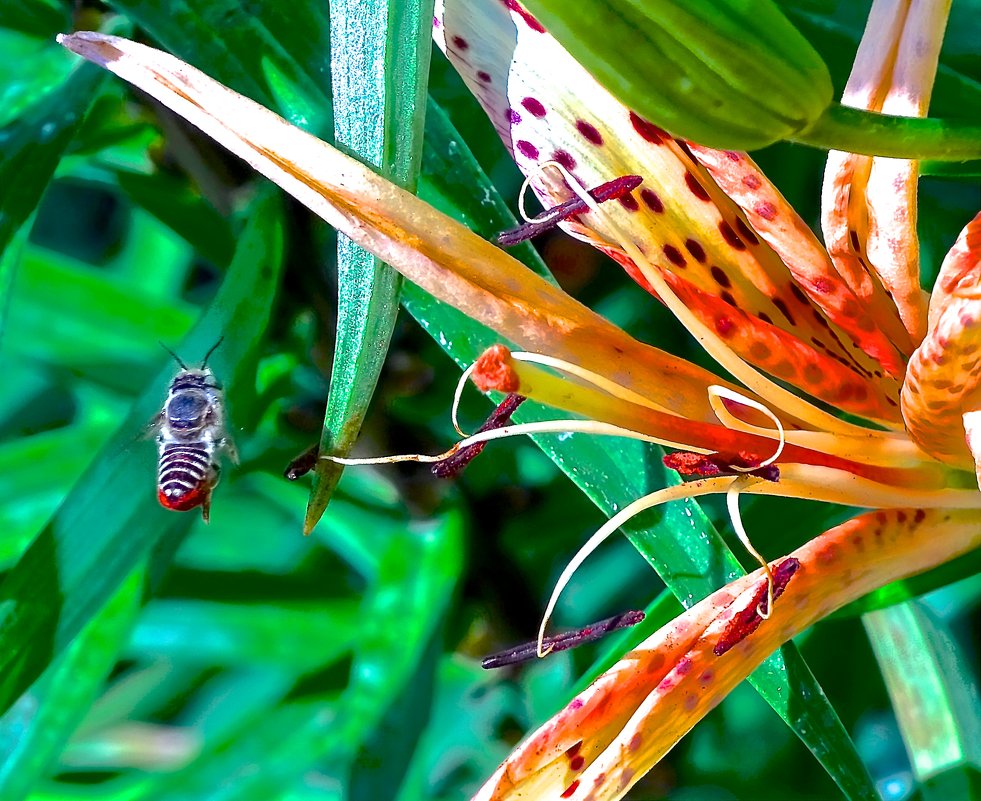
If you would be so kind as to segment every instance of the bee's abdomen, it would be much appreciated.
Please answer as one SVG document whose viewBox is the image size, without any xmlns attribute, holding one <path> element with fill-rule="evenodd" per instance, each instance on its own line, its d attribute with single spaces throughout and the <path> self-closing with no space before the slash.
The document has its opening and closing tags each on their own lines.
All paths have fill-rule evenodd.
<svg viewBox="0 0 981 801">
<path fill-rule="evenodd" d="M 158 495 L 162 504 L 169 508 L 183 510 L 191 508 L 201 503 L 205 495 L 209 493 L 215 482 L 216 467 L 213 463 L 213 445 L 209 443 L 181 443 L 179 444 L 167 444 L 161 447 L 158 468 Z"/>
</svg>

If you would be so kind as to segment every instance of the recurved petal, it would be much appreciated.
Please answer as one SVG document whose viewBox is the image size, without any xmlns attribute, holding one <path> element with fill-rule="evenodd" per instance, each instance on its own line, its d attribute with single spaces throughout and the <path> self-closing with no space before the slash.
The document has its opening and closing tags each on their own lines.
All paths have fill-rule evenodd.
<svg viewBox="0 0 981 801">
<path fill-rule="evenodd" d="M 439 298 L 474 317 L 524 349 L 552 355 L 599 373 L 683 417 L 714 422 L 706 388 L 719 380 L 705 370 L 634 339 L 463 226 L 323 142 L 293 126 L 274 113 L 227 88 L 170 55 L 124 39 L 82 31 L 59 39 L 66 47 L 125 78 L 179 114 L 269 178 L 341 232 Z"/>
<path fill-rule="evenodd" d="M 903 413 L 910 436 L 922 449 L 944 462 L 966 469 L 973 468 L 981 452 L 975 415 L 964 417 L 981 409 L 981 266 L 981 212 L 963 230 L 942 264 L 929 310 L 930 326 L 928 334 L 911 359 L 902 394 Z"/>
<path fill-rule="evenodd" d="M 522 171 L 533 177 L 532 185 L 547 207 L 555 206 L 573 196 L 565 180 L 554 171 L 541 172 L 542 163 L 556 160 L 584 186 L 595 187 L 625 175 L 642 176 L 641 188 L 604 207 L 619 229 L 669 281 L 682 299 L 697 299 L 691 310 L 725 339 L 728 346 L 747 361 L 821 399 L 859 415 L 892 422 L 899 421 L 896 353 L 881 347 L 891 377 L 814 303 L 799 287 L 778 253 L 751 228 L 746 215 L 719 187 L 683 144 L 624 107 L 596 82 L 517 2 L 446 0 L 437 14 L 436 38 L 493 121 Z M 641 272 L 621 248 L 619 236 L 588 211 L 564 224 L 616 258 L 637 279 Z"/>
<path fill-rule="evenodd" d="M 738 580 L 709 596 L 630 653 L 517 748 L 474 798 L 480 801 L 557 798 L 579 801 L 610 801 L 620 798 L 712 708 L 782 643 L 844 604 L 887 582 L 928 569 L 981 544 L 981 512 L 911 509 L 866 513 L 827 532 L 791 554 L 800 563 L 766 621 L 753 618 L 766 591 L 760 571 Z"/>
<path fill-rule="evenodd" d="M 826 243 L 839 272 L 866 303 L 882 327 L 894 336 L 897 314 L 908 334 L 908 339 L 895 338 L 907 354 L 924 338 L 927 322 L 927 295 L 920 289 L 916 212 L 917 162 L 833 152 L 829 156 L 824 185 L 822 221 Z M 875 0 L 842 101 L 845 105 L 902 116 L 924 116 L 928 106 L 950 3 L 921 0 Z"/>
</svg>

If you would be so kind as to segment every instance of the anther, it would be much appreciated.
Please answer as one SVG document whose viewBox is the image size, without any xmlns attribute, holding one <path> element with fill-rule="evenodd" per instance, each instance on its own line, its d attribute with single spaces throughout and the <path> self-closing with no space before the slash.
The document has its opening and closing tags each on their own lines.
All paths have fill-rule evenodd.
<svg viewBox="0 0 981 801">
<path fill-rule="evenodd" d="M 481 442 L 462 447 L 452 454 L 432 464 L 431 471 L 437 478 L 451 478 L 460 474 L 472 460 L 481 453 L 487 443 Z M 477 433 L 501 428 L 510 424 L 512 415 L 515 411 L 527 398 L 514 393 L 507 395 L 479 429 Z"/>
<path fill-rule="evenodd" d="M 579 197 L 575 197 L 548 210 L 517 227 L 498 234 L 494 241 L 502 247 L 511 247 L 541 234 L 555 227 L 561 222 L 572 216 L 588 211 L 587 203 Z M 620 198 L 637 188 L 643 182 L 641 176 L 633 175 L 625 175 L 617 178 L 588 191 L 589 196 L 599 203 Z"/>
<path fill-rule="evenodd" d="M 792 556 L 781 562 L 773 571 L 772 590 L 768 579 L 758 587 L 750 603 L 741 611 L 735 614 L 714 647 L 713 653 L 720 657 L 759 628 L 763 621 L 764 615 L 769 616 L 772 612 L 767 599 L 772 595 L 774 602 L 783 593 L 792 578 L 800 568 L 800 561 Z"/>
<path fill-rule="evenodd" d="M 662 460 L 665 466 L 676 471 L 685 478 L 707 478 L 721 476 L 732 476 L 749 475 L 773 482 L 779 482 L 779 469 L 775 464 L 763 465 L 760 459 L 744 452 L 727 456 L 720 453 L 704 454 L 682 451 L 665 455 Z"/>
<path fill-rule="evenodd" d="M 632 610 L 597 622 L 585 627 L 545 638 L 542 642 L 545 651 L 549 653 L 571 649 L 597 640 L 617 630 L 632 627 L 644 620 L 645 615 L 643 611 Z M 493 669 L 515 664 L 519 664 L 537 658 L 539 646 L 538 641 L 533 641 L 490 655 L 483 659 L 481 664 L 484 669 Z"/>
<path fill-rule="evenodd" d="M 284 472 L 284 477 L 291 481 L 295 481 L 313 469 L 317 463 L 319 454 L 319 443 L 315 443 L 305 450 L 290 462 Z"/>
</svg>

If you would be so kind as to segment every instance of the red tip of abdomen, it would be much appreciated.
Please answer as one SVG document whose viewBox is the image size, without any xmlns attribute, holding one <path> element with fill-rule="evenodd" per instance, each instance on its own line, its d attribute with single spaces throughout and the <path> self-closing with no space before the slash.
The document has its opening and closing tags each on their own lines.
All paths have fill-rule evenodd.
<svg viewBox="0 0 981 801">
<path fill-rule="evenodd" d="M 165 508 L 176 511 L 186 511 L 197 507 L 205 503 L 209 498 L 212 488 L 206 482 L 200 485 L 179 496 L 166 496 L 162 489 L 158 489 L 158 501 Z"/>
</svg>

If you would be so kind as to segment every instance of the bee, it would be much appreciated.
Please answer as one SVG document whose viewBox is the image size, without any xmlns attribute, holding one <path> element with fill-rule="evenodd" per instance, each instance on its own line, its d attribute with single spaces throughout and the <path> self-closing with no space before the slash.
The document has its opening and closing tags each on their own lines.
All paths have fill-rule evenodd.
<svg viewBox="0 0 981 801">
<path fill-rule="evenodd" d="M 166 509 L 185 511 L 201 506 L 204 522 L 209 522 L 211 494 L 220 477 L 219 457 L 224 451 L 235 465 L 238 461 L 237 450 L 226 429 L 223 393 L 207 363 L 209 357 L 222 342 L 222 337 L 207 353 L 199 368 L 190 368 L 172 351 L 164 346 L 181 368 L 170 384 L 167 398 L 161 410 L 148 427 L 148 434 L 154 435 L 158 448 L 158 472 L 157 489 L 159 502 Z"/>
</svg>

